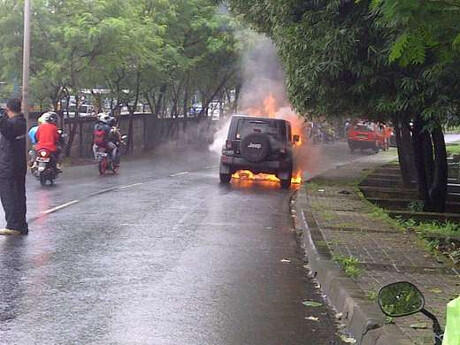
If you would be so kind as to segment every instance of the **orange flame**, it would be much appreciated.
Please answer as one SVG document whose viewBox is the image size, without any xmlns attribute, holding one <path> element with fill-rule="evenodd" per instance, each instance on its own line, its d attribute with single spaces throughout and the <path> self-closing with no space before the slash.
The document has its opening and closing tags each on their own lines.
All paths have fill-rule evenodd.
<svg viewBox="0 0 460 345">
<path fill-rule="evenodd" d="M 280 180 L 273 174 L 264 174 L 266 173 L 255 174 L 252 172 L 248 170 L 240 170 L 233 174 L 232 177 L 233 179 L 248 180 L 257 181 L 261 181 L 280 182 Z M 299 171 L 291 177 L 291 184 L 300 184 L 302 183 L 302 179 L 301 172 Z"/>
<path fill-rule="evenodd" d="M 253 116 L 259 116 L 264 117 L 273 118 L 277 117 L 277 112 L 279 108 L 276 99 L 272 93 L 270 93 L 264 100 L 262 105 L 259 106 L 261 107 L 250 107 L 245 110 L 246 113 Z"/>
<path fill-rule="evenodd" d="M 259 106 L 252 107 L 245 109 L 245 113 L 254 116 L 258 116 L 272 118 L 279 118 L 287 120 L 291 123 L 292 135 L 296 135 L 299 137 L 299 141 L 294 144 L 297 147 L 301 147 L 304 143 L 303 139 L 304 121 L 297 116 L 290 108 L 281 108 L 278 103 L 276 98 L 272 92 L 263 100 L 263 104 L 259 104 Z M 253 180 L 279 182 L 281 182 L 274 174 L 259 174 L 255 175 L 251 171 L 243 170 L 244 171 L 239 171 L 232 175 L 233 179 Z M 291 181 L 292 184 L 302 184 L 302 170 L 298 169 L 293 175 Z"/>
</svg>

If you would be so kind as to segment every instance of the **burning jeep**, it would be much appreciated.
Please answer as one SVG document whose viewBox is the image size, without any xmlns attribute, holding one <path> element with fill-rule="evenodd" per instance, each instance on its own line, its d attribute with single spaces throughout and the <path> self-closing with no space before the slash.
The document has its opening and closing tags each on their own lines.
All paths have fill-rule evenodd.
<svg viewBox="0 0 460 345">
<path fill-rule="evenodd" d="M 289 188 L 291 184 L 291 180 L 293 176 L 293 167 L 294 163 L 293 152 L 293 146 L 300 141 L 299 135 L 292 135 L 291 125 L 289 121 L 280 119 L 261 117 L 255 117 L 239 115 L 233 115 L 231 121 L 226 141 L 223 148 L 220 163 L 220 179 L 221 183 L 228 183 L 232 180 L 232 175 L 238 171 L 245 170 L 253 174 L 274 174 L 279 179 L 282 188 Z"/>
</svg>

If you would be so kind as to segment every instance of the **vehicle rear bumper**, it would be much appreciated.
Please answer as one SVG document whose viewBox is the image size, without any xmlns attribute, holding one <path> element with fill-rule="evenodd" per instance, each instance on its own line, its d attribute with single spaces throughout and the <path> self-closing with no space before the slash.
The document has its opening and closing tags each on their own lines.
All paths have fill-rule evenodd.
<svg viewBox="0 0 460 345">
<path fill-rule="evenodd" d="M 279 172 L 283 172 L 287 171 L 292 170 L 292 161 L 288 160 L 264 161 L 256 163 L 248 161 L 244 158 L 221 155 L 220 166 L 221 173 L 232 173 L 239 170 L 249 170 L 254 173 L 260 173 L 275 174 Z"/>
<path fill-rule="evenodd" d="M 362 140 L 356 139 L 358 140 L 353 140 L 349 139 L 348 142 L 349 145 L 354 147 L 355 148 L 364 148 L 362 149 L 371 148 L 375 148 L 376 144 L 376 142 L 375 140 L 371 141 L 367 140 Z"/>
</svg>

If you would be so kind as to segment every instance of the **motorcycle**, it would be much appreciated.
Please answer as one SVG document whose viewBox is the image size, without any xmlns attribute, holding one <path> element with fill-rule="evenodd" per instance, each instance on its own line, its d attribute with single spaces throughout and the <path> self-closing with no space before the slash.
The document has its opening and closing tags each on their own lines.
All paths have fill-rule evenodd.
<svg viewBox="0 0 460 345">
<path fill-rule="evenodd" d="M 99 146 L 96 150 L 96 160 L 98 163 L 98 168 L 100 175 L 104 175 L 107 170 L 112 170 L 113 174 L 117 174 L 119 170 L 120 164 L 114 162 L 114 157 L 112 157 L 111 153 L 106 151 L 108 150 L 104 147 Z M 120 151 L 119 149 L 121 145 L 125 145 L 126 140 L 128 135 L 123 135 L 120 142 L 116 144 L 118 149 L 117 151 L 120 156 Z"/>
<path fill-rule="evenodd" d="M 50 183 L 50 185 L 54 185 L 54 182 L 57 178 L 61 172 L 57 167 L 57 157 L 50 151 L 46 149 L 41 149 L 36 152 L 30 149 L 29 154 L 31 158 L 31 164 L 30 168 L 31 172 L 40 182 L 41 186 L 46 186 L 48 180 Z M 65 143 L 66 134 L 60 129 L 58 132 L 60 136 L 59 143 L 62 147 Z"/>
<path fill-rule="evenodd" d="M 52 186 L 54 184 L 54 180 L 57 178 L 60 173 L 56 166 L 56 157 L 48 150 L 44 149 L 40 149 L 35 154 L 32 150 L 28 153 L 31 155 L 36 155 L 33 165 L 31 167 L 31 173 L 39 180 L 41 185 L 45 186 L 48 180 Z"/>
<path fill-rule="evenodd" d="M 411 315 L 420 312 L 432 320 L 435 343 L 435 345 L 442 345 L 443 335 L 443 331 L 438 320 L 432 313 L 425 309 L 425 298 L 419 289 L 411 283 L 407 282 L 397 282 L 385 286 L 380 289 L 378 296 L 378 303 L 380 308 L 385 315 L 392 317 L 401 317 Z"/>
</svg>

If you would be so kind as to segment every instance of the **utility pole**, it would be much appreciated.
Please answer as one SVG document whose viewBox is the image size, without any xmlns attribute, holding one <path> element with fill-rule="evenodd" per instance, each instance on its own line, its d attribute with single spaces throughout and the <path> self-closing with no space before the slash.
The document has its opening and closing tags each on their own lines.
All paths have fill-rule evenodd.
<svg viewBox="0 0 460 345">
<path fill-rule="evenodd" d="M 23 112 L 26 120 L 27 128 L 29 128 L 29 112 L 30 108 L 29 99 L 29 85 L 30 63 L 30 24 L 31 7 L 30 0 L 25 0 L 24 5 L 24 35 L 23 58 L 23 67 L 22 102 Z"/>
</svg>

